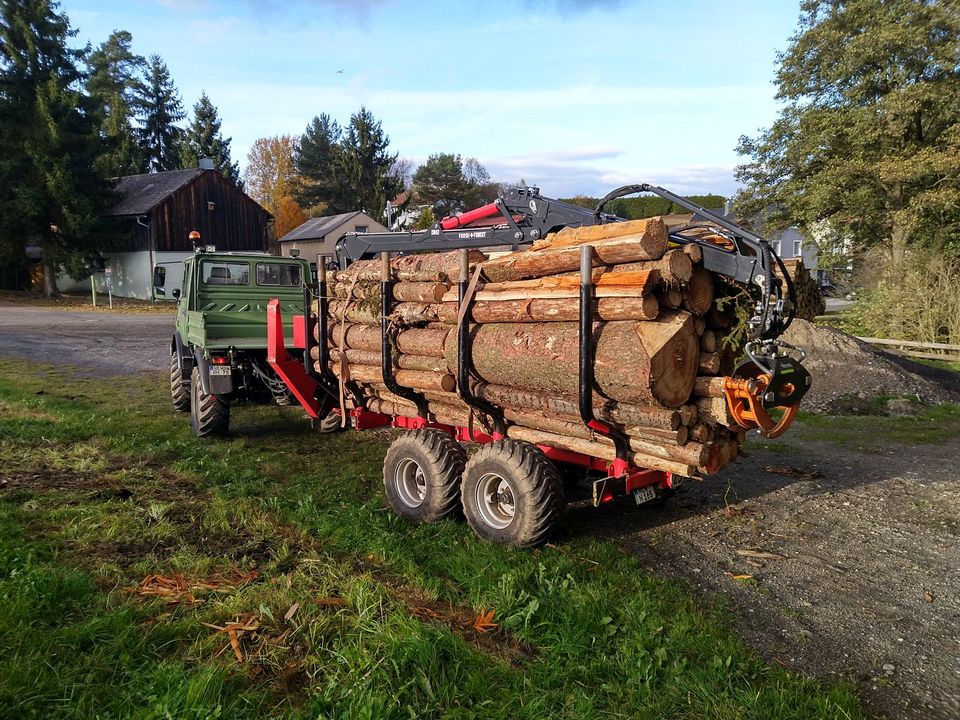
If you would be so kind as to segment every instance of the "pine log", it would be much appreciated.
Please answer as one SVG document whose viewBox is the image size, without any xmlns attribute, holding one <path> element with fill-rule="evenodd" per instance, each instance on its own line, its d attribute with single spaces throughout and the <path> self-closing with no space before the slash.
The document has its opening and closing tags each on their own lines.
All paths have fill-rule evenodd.
<svg viewBox="0 0 960 720">
<path fill-rule="evenodd" d="M 678 429 L 681 425 L 681 413 L 675 410 L 658 407 L 646 407 L 611 401 L 594 392 L 593 402 L 595 414 L 599 420 L 625 425 L 633 425 L 670 431 Z M 477 397 L 502 407 L 508 406 L 540 409 L 564 415 L 579 416 L 578 403 L 574 400 L 562 397 L 555 397 L 527 390 L 521 390 L 502 385 L 479 382 L 472 385 L 472 390 Z"/>
<path fill-rule="evenodd" d="M 717 351 L 717 336 L 715 331 L 710 330 L 706 330 L 700 334 L 700 346 L 702 351 L 713 353 Z"/>
<path fill-rule="evenodd" d="M 489 282 L 501 282 L 555 274 L 576 270 L 580 265 L 580 247 L 573 246 L 554 249 L 532 250 L 508 254 L 483 263 L 483 274 Z M 593 266 L 608 265 L 641 260 L 651 260 L 660 258 L 666 250 L 666 227 L 659 221 L 649 225 L 648 230 L 641 234 L 598 241 L 594 246 Z"/>
<path fill-rule="evenodd" d="M 400 281 L 423 282 L 441 282 L 458 279 L 460 251 L 450 251 L 452 252 L 397 256 L 391 259 L 391 271 L 393 278 Z M 337 271 L 334 278 L 336 282 L 351 282 L 356 278 L 363 280 L 381 280 L 381 262 L 379 258 L 354 262 L 347 270 Z M 482 262 L 486 259 L 486 254 L 476 250 L 468 250 L 470 265 Z"/>
<path fill-rule="evenodd" d="M 702 249 L 697 243 L 687 243 L 682 246 L 683 251 L 690 258 L 693 263 L 702 263 Z"/>
<path fill-rule="evenodd" d="M 447 373 L 446 363 L 442 358 L 398 353 L 393 356 L 394 365 L 401 369 L 422 371 L 436 373 Z M 348 363 L 361 365 L 380 366 L 381 362 L 381 355 L 379 351 L 363 350 L 348 348 L 345 353 Z M 331 362 L 339 362 L 341 351 L 332 347 L 329 352 Z M 319 359 L 319 350 L 314 345 L 311 349 L 311 358 L 315 360 Z"/>
<path fill-rule="evenodd" d="M 703 335 L 706 330 L 707 325 L 703 317 L 695 317 L 695 334 L 699 337 Z"/>
<path fill-rule="evenodd" d="M 450 327 L 440 328 L 415 328 L 402 330 L 395 335 L 395 346 L 400 353 L 414 355 L 425 355 L 433 357 L 443 357 L 445 344 L 450 333 Z M 379 326 L 346 323 L 345 343 L 341 343 L 341 323 L 330 323 L 328 336 L 333 344 L 339 347 L 343 345 L 350 348 L 381 351 L 381 331 Z M 315 339 L 319 339 L 315 329 Z"/>
<path fill-rule="evenodd" d="M 684 308 L 698 315 L 702 315 L 712 308 L 714 297 L 713 277 L 709 271 L 701 267 L 696 267 L 684 289 L 683 296 Z"/>
<path fill-rule="evenodd" d="M 715 427 L 704 423 L 697 423 L 691 429 L 690 427 L 689 436 L 690 440 L 702 443 L 707 443 L 712 442 L 716 437 Z"/>
<path fill-rule="evenodd" d="M 696 405 L 691 403 L 677 408 L 680 415 L 682 425 L 690 427 L 696 423 L 698 416 L 698 410 Z"/>
<path fill-rule="evenodd" d="M 433 303 L 437 303 L 441 301 L 445 292 L 448 290 L 448 286 L 444 283 L 410 282 L 399 282 L 393 285 L 393 295 L 395 300 L 402 302 Z"/>
<path fill-rule="evenodd" d="M 724 389 L 724 384 L 727 378 L 721 377 L 698 376 L 695 380 L 693 388 L 693 394 L 700 397 L 721 398 L 725 398 Z"/>
<path fill-rule="evenodd" d="M 645 263 L 632 263 L 624 265 L 602 266 L 594 268 L 592 278 L 599 297 L 616 295 L 604 293 L 615 292 L 612 288 L 618 288 L 623 291 L 627 288 L 639 290 L 639 295 L 645 295 L 653 292 L 661 281 L 659 270 L 642 267 Z M 515 292 L 546 289 L 568 290 L 578 294 L 580 286 L 580 273 L 566 273 L 537 278 L 504 282 L 488 282 L 480 286 L 476 299 L 508 299 L 502 298 L 481 297 L 480 293 Z M 444 300 L 456 300 L 455 290 L 444 294 Z M 551 297 L 557 297 L 551 292 Z"/>
<path fill-rule="evenodd" d="M 689 398 L 698 365 L 699 347 L 693 332 L 692 316 L 682 312 L 665 314 L 653 321 L 595 323 L 594 328 L 596 386 L 600 393 L 615 401 L 644 404 L 658 403 L 669 407 L 677 407 Z M 485 382 L 524 388 L 555 395 L 576 395 L 578 385 L 579 343 L 577 322 L 507 323 L 477 325 L 471 329 L 474 373 Z M 446 357 L 451 372 L 456 366 L 456 343 L 447 342 Z"/>
<path fill-rule="evenodd" d="M 665 288 L 659 293 L 658 297 L 661 307 L 668 310 L 679 308 L 684 300 L 681 291 L 676 288 Z"/>
<path fill-rule="evenodd" d="M 436 373 L 411 370 L 398 370 L 393 374 L 399 385 L 419 390 L 439 390 L 449 392 L 456 388 L 454 376 L 448 373 Z M 349 380 L 364 383 L 383 383 L 383 377 L 379 366 L 356 365 L 350 364 L 347 369 Z M 334 375 L 340 377 L 340 368 L 338 364 L 331 364 L 331 369 Z"/>
<path fill-rule="evenodd" d="M 500 289 L 493 290 L 483 289 L 476 292 L 473 299 L 477 301 L 486 301 L 495 302 L 515 300 L 542 299 L 554 300 L 561 299 L 577 299 L 580 295 L 579 282 L 576 286 L 562 287 L 548 287 L 536 288 L 528 287 L 510 288 L 515 283 L 489 283 L 485 287 L 493 285 Z M 650 294 L 656 286 L 651 283 L 647 283 L 638 286 L 626 285 L 612 285 L 596 286 L 594 296 L 601 299 L 612 298 L 641 298 Z M 457 302 L 459 298 L 457 292 L 452 290 L 443 295 L 444 302 Z"/>
<path fill-rule="evenodd" d="M 693 265 L 689 256 L 679 249 L 668 251 L 661 259 L 639 263 L 630 263 L 634 268 L 650 271 L 657 270 L 664 282 L 670 284 L 680 283 L 689 281 L 693 270 Z"/>
<path fill-rule="evenodd" d="M 540 251 L 548 249 L 575 246 L 626 236 L 666 233 L 666 227 L 660 217 L 655 217 L 628 221 L 573 227 L 566 227 L 555 233 L 551 233 L 532 244 L 531 250 Z"/>
<path fill-rule="evenodd" d="M 716 375 L 720 368 L 720 358 L 717 353 L 701 352 L 699 358 L 699 371 L 702 373 Z"/>
<path fill-rule="evenodd" d="M 611 461 L 615 458 L 614 446 L 592 441 L 550 433 L 514 425 L 507 429 L 507 434 L 510 438 L 536 444 L 568 450 Z M 631 453 L 630 459 L 636 466 L 669 472 L 686 477 L 694 477 L 697 473 L 697 468 L 686 464 L 645 455 L 641 453 Z"/>
<path fill-rule="evenodd" d="M 539 299 L 499 301 L 495 302 L 479 301 L 471 306 L 471 320 L 477 323 L 526 323 L 564 321 L 576 321 L 579 316 L 579 299 Z M 654 320 L 659 312 L 659 306 L 652 294 L 645 297 L 627 298 L 601 298 L 596 301 L 594 319 L 607 321 L 622 320 Z M 447 324 L 456 324 L 458 317 L 459 305 L 455 303 L 443 303 L 438 313 L 439 319 Z"/>
<path fill-rule="evenodd" d="M 696 403 L 698 415 L 705 423 L 726 427 L 735 426 L 735 422 L 730 412 L 725 398 L 702 397 L 697 399 Z"/>
</svg>

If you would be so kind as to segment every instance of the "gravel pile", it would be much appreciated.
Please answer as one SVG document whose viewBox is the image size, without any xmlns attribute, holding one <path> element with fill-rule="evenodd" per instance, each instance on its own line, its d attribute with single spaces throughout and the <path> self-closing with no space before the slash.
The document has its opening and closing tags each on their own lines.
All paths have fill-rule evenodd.
<svg viewBox="0 0 960 720">
<path fill-rule="evenodd" d="M 813 377 L 813 387 L 803 400 L 803 409 L 821 412 L 838 412 L 847 414 L 851 412 L 851 399 L 867 400 L 880 395 L 907 397 L 929 404 L 960 401 L 960 373 L 928 367 L 885 352 L 837 329 L 797 319 L 782 337 L 784 341 L 802 348 L 807 354 L 804 364 Z"/>
</svg>

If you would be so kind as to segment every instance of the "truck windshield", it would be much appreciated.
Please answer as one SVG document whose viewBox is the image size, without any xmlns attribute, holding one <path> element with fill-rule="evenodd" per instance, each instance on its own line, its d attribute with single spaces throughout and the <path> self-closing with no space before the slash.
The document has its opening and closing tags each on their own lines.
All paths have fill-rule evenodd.
<svg viewBox="0 0 960 720">
<path fill-rule="evenodd" d="M 249 267 L 248 263 L 206 260 L 201 265 L 201 279 L 204 284 L 211 285 L 249 285 Z"/>
<path fill-rule="evenodd" d="M 300 265 L 277 263 L 257 263 L 257 285 L 267 286 L 299 287 L 301 283 Z"/>
</svg>

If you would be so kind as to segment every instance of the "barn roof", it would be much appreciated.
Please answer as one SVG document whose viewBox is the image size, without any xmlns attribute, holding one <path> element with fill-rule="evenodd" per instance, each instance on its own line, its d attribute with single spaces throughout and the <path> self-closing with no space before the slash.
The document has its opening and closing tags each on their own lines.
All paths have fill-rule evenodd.
<svg viewBox="0 0 960 720">
<path fill-rule="evenodd" d="M 106 212 L 105 216 L 127 216 L 142 215 L 148 213 L 170 195 L 189 183 L 204 171 L 197 168 L 178 170 L 128 176 L 119 178 L 115 191 L 122 199 Z"/>
<path fill-rule="evenodd" d="M 310 219 L 280 238 L 277 242 L 315 240 L 324 238 L 327 233 L 356 216 L 361 215 L 361 210 L 336 215 L 324 216 Z"/>
</svg>

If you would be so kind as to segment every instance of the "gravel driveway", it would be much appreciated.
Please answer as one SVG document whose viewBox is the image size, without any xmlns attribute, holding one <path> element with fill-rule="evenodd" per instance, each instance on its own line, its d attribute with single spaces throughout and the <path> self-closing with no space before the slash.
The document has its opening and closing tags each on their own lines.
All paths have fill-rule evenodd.
<svg viewBox="0 0 960 720">
<path fill-rule="evenodd" d="M 817 677 L 852 681 L 872 709 L 886 717 L 908 720 L 956 720 L 960 715 L 960 490 L 957 480 L 960 438 L 945 438 L 940 445 L 902 446 L 878 438 L 840 444 L 825 440 L 802 440 L 803 433 L 792 433 L 766 447 L 748 444 L 749 456 L 708 481 L 690 484 L 663 509 L 638 509 L 625 502 L 605 509 L 571 509 L 566 523 L 567 533 L 604 535 L 635 554 L 651 572 L 690 581 L 709 597 L 721 597 L 730 605 L 745 640 L 770 660 Z M 105 375 L 165 370 L 174 315 L 84 313 L 0 304 L 0 355 L 92 369 Z"/>
</svg>

